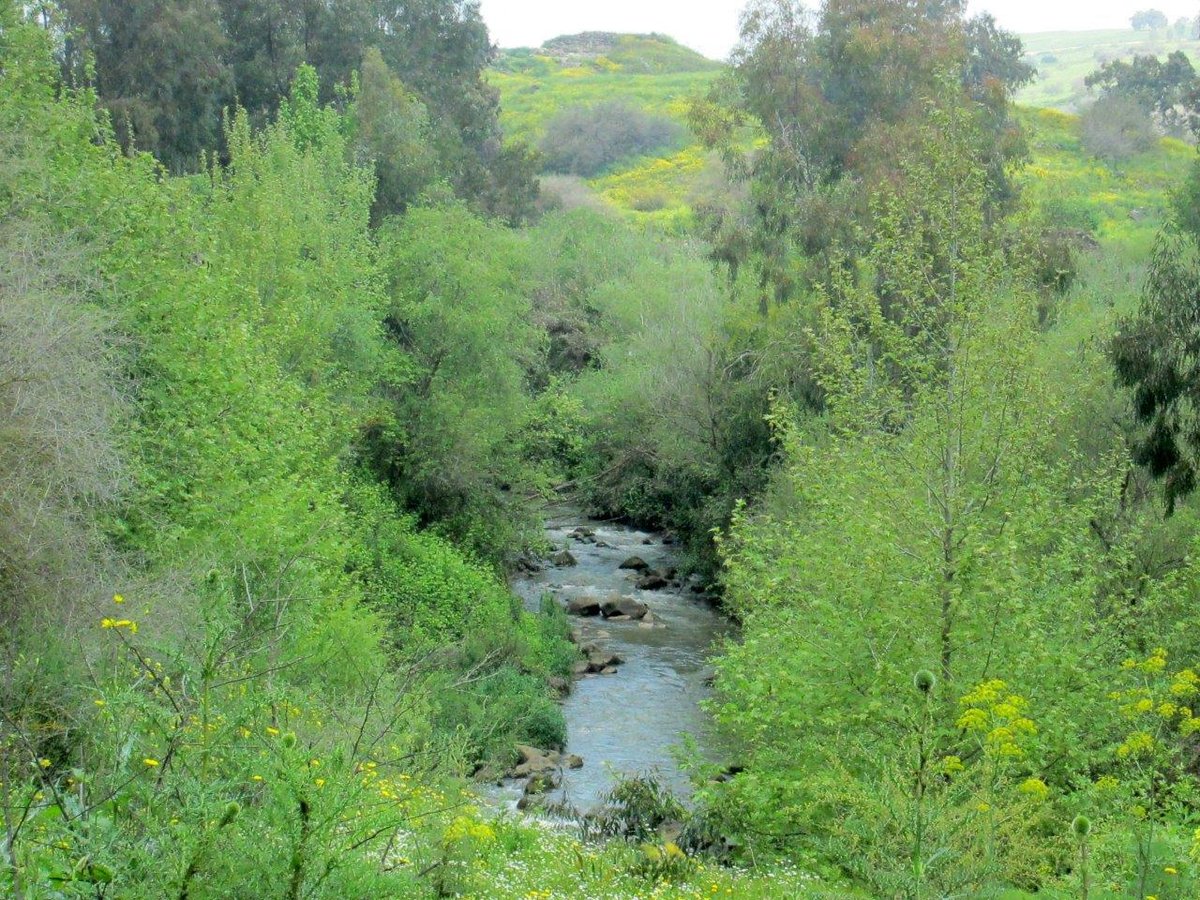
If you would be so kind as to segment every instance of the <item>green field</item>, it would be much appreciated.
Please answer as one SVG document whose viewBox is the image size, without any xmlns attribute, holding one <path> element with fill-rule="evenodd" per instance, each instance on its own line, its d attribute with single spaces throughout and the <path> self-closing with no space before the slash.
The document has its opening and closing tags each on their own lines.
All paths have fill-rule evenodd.
<svg viewBox="0 0 1200 900">
<path fill-rule="evenodd" d="M 1176 50 L 1184 50 L 1194 62 L 1200 58 L 1200 40 L 1180 40 L 1166 32 L 1148 32 L 1123 29 L 1070 32 L 1050 32 L 1022 35 L 1026 50 L 1026 60 L 1038 69 L 1038 78 L 1018 94 L 1017 100 L 1021 105 L 1076 111 L 1087 103 L 1089 96 L 1083 80 L 1106 61 L 1114 59 L 1128 59 L 1135 55 L 1153 54 L 1161 57 Z"/>
</svg>

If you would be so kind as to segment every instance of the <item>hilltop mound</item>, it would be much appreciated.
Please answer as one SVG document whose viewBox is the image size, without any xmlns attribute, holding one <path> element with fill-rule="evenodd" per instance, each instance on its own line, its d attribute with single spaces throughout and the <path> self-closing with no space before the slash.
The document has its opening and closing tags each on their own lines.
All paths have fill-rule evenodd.
<svg viewBox="0 0 1200 900">
<path fill-rule="evenodd" d="M 712 60 L 662 34 L 626 34 L 610 32 L 584 32 L 578 34 L 560 36 L 547 41 L 539 49 L 502 50 L 495 66 L 502 70 L 522 70 L 531 65 L 553 63 L 564 68 L 588 68 L 604 71 L 620 71 L 637 74 L 658 74 L 712 71 L 722 67 L 722 63 Z"/>
</svg>

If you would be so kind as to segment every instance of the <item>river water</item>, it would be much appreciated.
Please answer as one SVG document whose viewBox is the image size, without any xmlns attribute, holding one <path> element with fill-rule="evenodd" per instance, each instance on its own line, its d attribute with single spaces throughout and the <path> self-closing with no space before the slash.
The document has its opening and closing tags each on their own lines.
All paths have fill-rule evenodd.
<svg viewBox="0 0 1200 900">
<path fill-rule="evenodd" d="M 699 705 L 710 696 L 708 660 L 733 627 L 706 599 L 686 586 L 646 592 L 635 588 L 636 574 L 619 568 L 622 561 L 635 554 L 659 572 L 678 563 L 674 548 L 663 543 L 662 536 L 614 524 L 589 521 L 573 510 L 559 507 L 547 514 L 547 535 L 557 550 L 566 547 L 578 562 L 574 567 L 547 566 L 546 570 L 517 577 L 512 586 L 530 610 L 537 610 L 543 593 L 550 593 L 561 603 L 582 595 L 607 599 L 615 595 L 630 596 L 649 606 L 653 623 L 570 617 L 582 643 L 590 642 L 618 654 L 624 661 L 615 675 L 581 675 L 563 705 L 568 731 L 567 752 L 584 758 L 582 769 L 564 771 L 562 787 L 546 797 L 548 801 L 564 801 L 582 812 L 594 807 L 614 784 L 615 775 L 652 772 L 676 792 L 685 796 L 690 788 L 671 751 L 684 735 L 691 735 L 706 756 L 716 755 L 711 720 Z M 595 543 L 580 541 L 570 535 L 579 525 L 593 530 Z"/>
</svg>

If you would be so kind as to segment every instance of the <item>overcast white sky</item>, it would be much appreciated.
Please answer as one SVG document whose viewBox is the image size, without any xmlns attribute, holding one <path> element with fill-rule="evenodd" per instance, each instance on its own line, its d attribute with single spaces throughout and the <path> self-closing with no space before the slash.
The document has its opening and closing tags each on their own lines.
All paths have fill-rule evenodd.
<svg viewBox="0 0 1200 900">
<path fill-rule="evenodd" d="M 481 0 L 481 9 L 494 41 L 502 47 L 535 46 L 554 36 L 590 30 L 629 32 L 663 32 L 713 58 L 724 58 L 736 40 L 738 15 L 745 0 Z M 1022 33 L 1071 29 L 1127 27 L 1131 15 L 1139 9 L 1158 8 L 1172 19 L 1200 14 L 1200 0 L 971 0 L 971 12 L 990 11 L 1004 27 Z"/>
</svg>

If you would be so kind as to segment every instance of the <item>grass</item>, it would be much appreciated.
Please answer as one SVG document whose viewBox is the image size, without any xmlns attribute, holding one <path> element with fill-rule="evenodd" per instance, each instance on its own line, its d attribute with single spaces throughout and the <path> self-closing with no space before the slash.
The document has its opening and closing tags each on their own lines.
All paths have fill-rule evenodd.
<svg viewBox="0 0 1200 900">
<path fill-rule="evenodd" d="M 1051 206 L 1065 225 L 1094 231 L 1104 250 L 1128 260 L 1144 259 L 1166 215 L 1170 192 L 1181 182 L 1197 151 L 1182 141 L 1164 138 L 1152 149 L 1111 165 L 1090 156 L 1081 145 L 1077 117 L 1054 110 L 1018 109 L 1018 117 L 1030 143 L 1031 161 L 1017 176 L 1025 197 L 1033 204 L 1044 208 Z"/>
<path fill-rule="evenodd" d="M 776 900 L 780 898 L 847 898 L 866 897 L 844 882 L 831 882 L 793 865 L 781 864 L 754 869 L 718 866 L 683 854 L 673 845 L 630 846 L 617 842 L 601 845 L 584 844 L 567 832 L 533 821 L 493 820 L 457 866 L 457 888 L 464 896 L 502 900 L 574 900 L 581 897 L 632 900 L 693 900 L 736 897 L 740 900 Z"/>
<path fill-rule="evenodd" d="M 1048 32 L 1021 36 L 1026 50 L 1026 60 L 1038 69 L 1038 78 L 1018 94 L 1016 101 L 1022 105 L 1076 112 L 1090 100 L 1083 79 L 1109 59 L 1128 59 L 1137 54 L 1153 54 L 1161 57 L 1176 50 L 1184 50 L 1194 62 L 1200 60 L 1200 41 L 1175 37 L 1167 31 L 1151 32 L 1124 29 L 1069 32 Z"/>
</svg>

